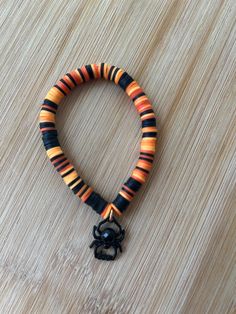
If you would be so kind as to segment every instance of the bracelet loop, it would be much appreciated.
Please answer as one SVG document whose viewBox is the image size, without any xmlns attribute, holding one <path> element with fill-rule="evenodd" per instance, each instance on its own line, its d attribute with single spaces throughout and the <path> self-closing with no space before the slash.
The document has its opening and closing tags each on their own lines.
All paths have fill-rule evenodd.
<svg viewBox="0 0 236 314">
<path fill-rule="evenodd" d="M 141 186 L 146 180 L 149 173 L 152 167 L 155 151 L 157 131 L 155 115 L 150 102 L 143 90 L 134 79 L 123 70 L 115 66 L 104 63 L 85 65 L 68 73 L 61 79 L 50 89 L 45 98 L 41 107 L 40 116 L 40 129 L 43 141 L 48 157 L 67 185 L 81 200 L 91 207 L 104 218 L 106 218 L 115 214 L 119 216 L 123 213 Z M 112 81 L 123 89 L 133 101 L 136 108 L 140 116 L 142 127 L 142 137 L 140 151 L 140 155 L 135 168 L 128 179 L 123 185 L 116 198 L 110 204 L 105 200 L 89 186 L 83 180 L 79 175 L 71 163 L 64 154 L 57 137 L 56 122 L 56 112 L 60 103 L 64 97 L 68 95 L 76 86 L 93 79 L 99 79 L 101 78 Z"/>
</svg>

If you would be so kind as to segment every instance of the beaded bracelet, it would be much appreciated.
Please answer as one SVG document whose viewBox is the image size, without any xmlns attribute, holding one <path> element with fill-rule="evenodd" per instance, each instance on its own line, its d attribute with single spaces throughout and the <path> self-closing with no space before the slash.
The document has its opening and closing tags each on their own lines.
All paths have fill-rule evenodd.
<svg viewBox="0 0 236 314">
<path fill-rule="evenodd" d="M 123 70 L 115 66 L 104 63 L 85 65 L 68 73 L 61 79 L 50 89 L 45 98 L 41 107 L 40 116 L 40 130 L 42 134 L 42 138 L 47 155 L 54 166 L 70 189 L 84 202 L 95 210 L 104 219 L 96 226 L 94 226 L 93 231 L 94 240 L 89 248 L 95 247 L 94 254 L 96 258 L 106 260 L 114 260 L 118 250 L 122 252 L 121 243 L 124 238 L 125 232 L 121 227 L 115 217 L 115 215 L 120 216 L 126 209 L 141 186 L 146 180 L 152 166 L 155 152 L 157 131 L 155 115 L 150 102 L 143 90 L 134 79 Z M 74 87 L 90 80 L 103 78 L 114 82 L 122 88 L 128 95 L 132 99 L 141 119 L 142 135 L 140 154 L 135 168 L 128 179 L 123 185 L 116 198 L 110 203 L 103 198 L 84 182 L 63 152 L 58 140 L 55 122 L 56 113 L 58 106 L 64 97 L 69 94 Z"/>
</svg>

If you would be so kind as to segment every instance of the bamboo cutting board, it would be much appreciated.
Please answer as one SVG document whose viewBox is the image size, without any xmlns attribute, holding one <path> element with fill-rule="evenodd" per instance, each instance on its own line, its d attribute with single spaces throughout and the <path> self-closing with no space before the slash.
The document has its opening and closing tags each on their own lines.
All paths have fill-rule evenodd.
<svg viewBox="0 0 236 314">
<path fill-rule="evenodd" d="M 1 121 L 0 250 L 0 313 L 97 313 L 198 313 L 236 313 L 236 205 L 235 192 L 236 170 L 236 106 L 236 4 L 235 0 L 135 0 L 121 1 L 73 0 L 69 1 L 57 0 L 1 0 L 0 5 L 0 60 L 1 70 L 0 95 Z M 41 102 L 52 85 L 65 73 L 85 64 L 106 62 L 123 68 L 141 85 L 151 101 L 158 118 L 159 137 L 154 167 L 147 181 L 120 221 L 128 233 L 124 242 L 124 251 L 115 262 L 102 262 L 94 259 L 92 250 L 88 247 L 92 240 L 91 227 L 100 220 L 97 214 L 81 202 L 66 186 L 46 157 L 38 126 L 38 118 Z M 79 87 L 63 101 L 57 116 L 59 139 L 67 156 L 76 166 L 84 180 L 109 201 L 114 198 L 137 161 L 141 136 L 139 118 L 132 103 L 120 88 L 109 82 L 97 81 Z"/>
</svg>

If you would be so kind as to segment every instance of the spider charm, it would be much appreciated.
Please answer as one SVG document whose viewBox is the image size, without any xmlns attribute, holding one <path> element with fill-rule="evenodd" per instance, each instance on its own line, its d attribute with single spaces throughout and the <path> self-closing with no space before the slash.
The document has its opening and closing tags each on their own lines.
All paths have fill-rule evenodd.
<svg viewBox="0 0 236 314">
<path fill-rule="evenodd" d="M 93 227 L 93 235 L 95 240 L 91 243 L 90 248 L 94 247 L 94 254 L 95 258 L 102 260 L 106 260 L 108 261 L 116 259 L 118 248 L 122 252 L 121 242 L 124 238 L 125 234 L 125 230 L 121 228 L 120 224 L 116 220 L 113 216 L 105 219 L 101 221 L 98 225 Z"/>
</svg>

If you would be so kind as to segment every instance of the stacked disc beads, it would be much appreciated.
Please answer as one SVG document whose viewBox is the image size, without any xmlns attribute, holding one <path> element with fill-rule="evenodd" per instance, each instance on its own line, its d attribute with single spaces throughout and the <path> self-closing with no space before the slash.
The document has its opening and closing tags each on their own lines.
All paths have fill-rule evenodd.
<svg viewBox="0 0 236 314">
<path fill-rule="evenodd" d="M 155 152 L 157 132 L 155 115 L 150 102 L 143 90 L 133 78 L 126 72 L 118 67 L 104 63 L 85 65 L 68 73 L 61 79 L 50 89 L 45 98 L 41 107 L 40 116 L 40 128 L 44 145 L 48 156 L 54 166 L 70 189 L 84 202 L 91 207 L 105 219 L 110 215 L 111 211 L 118 216 L 122 214 L 126 209 L 143 183 L 145 182 L 152 167 Z M 105 200 L 88 185 L 83 180 L 79 175 L 72 164 L 64 154 L 59 142 L 55 123 L 57 110 L 63 98 L 69 94 L 76 86 L 93 79 L 99 79 L 102 78 L 112 81 L 123 89 L 133 101 L 136 108 L 140 116 L 142 135 L 139 157 L 135 167 L 127 181 L 123 185 L 116 198 L 110 203 Z"/>
</svg>

